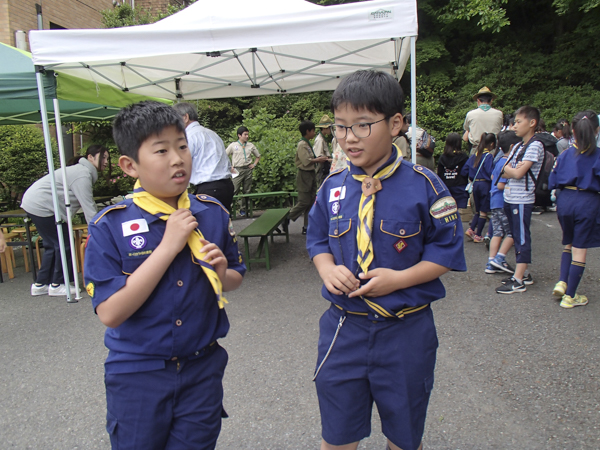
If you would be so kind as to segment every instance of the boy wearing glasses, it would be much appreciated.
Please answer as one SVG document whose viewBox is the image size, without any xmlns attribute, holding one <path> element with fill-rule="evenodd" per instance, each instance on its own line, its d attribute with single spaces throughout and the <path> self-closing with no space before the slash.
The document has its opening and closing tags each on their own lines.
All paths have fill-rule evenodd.
<svg viewBox="0 0 600 450">
<path fill-rule="evenodd" d="M 332 304 L 320 319 L 320 334 L 315 378 L 322 423 L 322 449 L 355 450 L 362 439 L 370 435 L 372 404 L 376 402 L 390 449 L 416 450 L 420 448 L 428 402 L 433 383 L 433 376 L 438 343 L 430 303 L 446 295 L 439 277 L 450 270 L 467 270 L 463 250 L 462 227 L 455 202 L 446 187 L 432 171 L 405 161 L 392 142 L 403 124 L 403 93 L 398 83 L 391 75 L 373 71 L 358 71 L 344 79 L 333 94 L 331 105 L 335 117 L 332 129 L 349 160 L 348 168 L 333 174 L 323 183 L 311 212 L 307 240 L 308 251 L 324 283 L 322 294 Z"/>
<path fill-rule="evenodd" d="M 308 214 L 315 200 L 316 192 L 316 172 L 317 164 L 327 161 L 327 156 L 323 156 L 317 157 L 310 142 L 316 135 L 314 122 L 308 121 L 304 121 L 298 126 L 303 138 L 298 142 L 295 164 L 298 169 L 296 180 L 296 187 L 298 194 L 298 201 L 294 207 L 290 210 L 289 219 L 295 221 L 300 215 L 304 214 L 304 224 L 302 230 L 302 234 L 306 234 L 308 223 Z"/>
</svg>

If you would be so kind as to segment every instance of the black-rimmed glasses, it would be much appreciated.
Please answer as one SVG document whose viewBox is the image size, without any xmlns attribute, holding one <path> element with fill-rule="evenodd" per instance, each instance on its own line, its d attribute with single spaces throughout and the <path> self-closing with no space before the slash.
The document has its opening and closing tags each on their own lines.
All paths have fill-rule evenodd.
<svg viewBox="0 0 600 450">
<path fill-rule="evenodd" d="M 367 123 L 363 122 L 354 124 L 350 126 L 346 126 L 337 124 L 332 124 L 331 129 L 334 135 L 338 139 L 345 139 L 347 135 L 348 129 L 351 129 L 353 134 L 357 138 L 366 138 L 370 136 L 371 132 L 371 126 L 382 121 L 387 120 L 387 118 L 383 118 L 375 122 Z"/>
</svg>

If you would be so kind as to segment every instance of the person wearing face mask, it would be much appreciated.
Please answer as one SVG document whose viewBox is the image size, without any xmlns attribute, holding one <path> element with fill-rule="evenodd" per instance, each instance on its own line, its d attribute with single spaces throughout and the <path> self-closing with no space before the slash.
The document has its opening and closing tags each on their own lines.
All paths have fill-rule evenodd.
<svg viewBox="0 0 600 450">
<path fill-rule="evenodd" d="M 52 196 L 50 176 L 46 175 L 31 185 L 23 195 L 21 206 L 33 222 L 43 240 L 45 250 L 40 270 L 37 275 L 36 281 L 31 287 L 31 296 L 49 295 L 54 296 L 66 296 L 66 288 L 61 261 L 58 232 L 56 227 L 54 206 Z M 98 171 L 102 171 L 107 165 L 109 156 L 108 149 L 100 145 L 91 145 L 87 150 L 84 157 L 76 157 L 70 160 L 66 169 L 69 198 L 72 214 L 82 209 L 88 224 L 97 212 L 96 205 L 93 199 L 92 185 L 98 180 Z M 54 174 L 61 213 L 61 217 L 66 217 L 66 201 L 63 188 L 64 183 L 62 169 L 57 169 Z M 66 253 L 70 253 L 70 242 L 67 226 L 65 222 L 62 226 Z M 71 293 L 75 295 L 75 288 L 71 286 Z M 70 280 L 74 275 L 70 273 Z"/>
</svg>

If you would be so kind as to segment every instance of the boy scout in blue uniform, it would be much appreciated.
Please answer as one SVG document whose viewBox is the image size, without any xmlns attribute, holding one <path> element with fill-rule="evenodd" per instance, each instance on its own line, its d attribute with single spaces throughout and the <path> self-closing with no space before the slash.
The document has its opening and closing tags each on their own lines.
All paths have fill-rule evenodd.
<svg viewBox="0 0 600 450">
<path fill-rule="evenodd" d="M 324 298 L 332 303 L 321 319 L 315 380 L 321 413 L 323 449 L 356 449 L 360 440 L 370 435 L 372 403 L 377 404 L 385 436 L 391 449 L 413 450 L 420 448 L 429 396 L 433 385 L 433 376 L 438 343 L 430 303 L 446 295 L 439 277 L 450 270 L 466 270 L 463 248 L 462 227 L 455 202 L 446 187 L 432 171 L 404 160 L 392 141 L 402 126 L 403 94 L 398 82 L 390 75 L 372 71 L 358 71 L 342 81 L 333 95 L 331 104 L 335 117 L 332 128 L 350 162 L 348 168 L 331 175 L 322 186 L 310 214 L 307 248 L 324 283 L 322 291 Z"/>
<path fill-rule="evenodd" d="M 113 135 L 121 154 L 119 164 L 125 173 L 138 179 L 133 198 L 102 210 L 90 224 L 85 265 L 85 283 L 97 315 L 108 328 L 105 335 L 105 346 L 110 350 L 104 367 L 107 401 L 107 428 L 113 448 L 126 449 L 214 449 L 224 415 L 222 381 L 228 354 L 216 341 L 227 334 L 229 324 L 223 305 L 226 301 L 222 293 L 239 287 L 245 271 L 226 210 L 218 201 L 206 195 L 192 196 L 187 194 L 191 168 L 191 159 L 181 118 L 171 107 L 155 102 L 143 102 L 122 109 L 114 121 Z"/>
</svg>

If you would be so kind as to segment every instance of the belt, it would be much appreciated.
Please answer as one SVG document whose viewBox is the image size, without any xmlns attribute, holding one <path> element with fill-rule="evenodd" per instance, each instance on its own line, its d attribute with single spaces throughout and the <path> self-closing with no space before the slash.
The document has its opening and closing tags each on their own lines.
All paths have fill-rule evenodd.
<svg viewBox="0 0 600 450">
<path fill-rule="evenodd" d="M 401 310 L 395 313 L 395 316 L 388 316 L 386 313 L 385 317 L 390 318 L 394 317 L 398 318 L 402 318 L 406 315 L 414 313 L 424 309 L 430 306 L 430 304 L 426 304 L 421 306 L 415 307 L 408 307 Z M 340 306 L 334 303 L 331 303 L 336 307 L 341 310 L 346 312 L 347 314 L 363 316 L 367 316 L 369 314 L 365 312 L 354 312 L 345 310 Z"/>
<path fill-rule="evenodd" d="M 238 166 L 233 167 L 236 169 L 247 169 L 249 168 L 249 164 L 248 165 Z"/>
<path fill-rule="evenodd" d="M 476 179 L 473 181 L 489 181 L 491 180 L 483 179 Z"/>
<path fill-rule="evenodd" d="M 581 189 L 575 186 L 565 186 L 564 189 L 574 190 L 577 191 L 588 192 L 592 193 L 597 194 L 600 192 L 586 189 Z"/>
<path fill-rule="evenodd" d="M 217 341 L 216 340 L 211 343 L 203 348 L 197 351 L 192 355 L 188 357 L 173 357 L 169 360 L 172 361 L 181 361 L 191 359 L 195 359 L 203 356 L 210 351 L 211 351 L 217 348 L 216 347 Z"/>
</svg>

